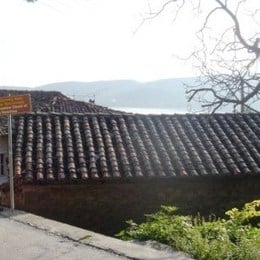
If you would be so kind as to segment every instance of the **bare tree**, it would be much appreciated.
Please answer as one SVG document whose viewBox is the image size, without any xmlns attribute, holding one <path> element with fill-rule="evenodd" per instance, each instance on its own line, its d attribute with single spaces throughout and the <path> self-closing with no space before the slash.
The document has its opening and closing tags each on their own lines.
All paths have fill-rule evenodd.
<svg viewBox="0 0 260 260">
<path fill-rule="evenodd" d="M 164 2 L 161 6 L 159 10 L 152 11 L 149 4 L 150 11 L 148 16 L 143 19 L 142 23 L 149 19 L 153 19 L 162 14 L 167 8 L 174 7 L 174 19 L 181 15 L 181 11 L 188 5 L 192 5 L 193 12 L 202 18 L 201 28 L 197 31 L 196 35 L 199 43 L 197 48 L 191 51 L 191 55 L 186 59 L 192 60 L 194 65 L 199 72 L 200 76 L 196 85 L 188 86 L 186 90 L 188 101 L 194 100 L 201 102 L 203 108 L 207 109 L 213 113 L 224 106 L 231 106 L 234 111 L 247 112 L 259 112 L 254 108 L 256 103 L 260 101 L 260 78 L 259 67 L 260 45 L 260 1 L 256 0 L 170 0 Z M 218 26 L 223 24 L 223 20 L 225 20 L 225 26 Z"/>
</svg>

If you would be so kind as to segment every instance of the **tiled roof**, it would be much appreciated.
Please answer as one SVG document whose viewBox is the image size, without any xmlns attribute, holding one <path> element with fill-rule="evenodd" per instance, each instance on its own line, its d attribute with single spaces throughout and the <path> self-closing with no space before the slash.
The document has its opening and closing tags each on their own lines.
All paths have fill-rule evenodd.
<svg viewBox="0 0 260 260">
<path fill-rule="evenodd" d="M 260 174 L 260 114 L 243 114 L 189 115 L 104 115 L 36 114 L 16 117 L 14 127 L 14 140 L 15 144 L 14 155 L 14 165 L 15 175 L 24 177 L 27 181 L 58 181 L 102 179 L 120 179 L 133 178 L 217 175 Z"/>
<path fill-rule="evenodd" d="M 106 113 L 110 114 L 119 113 L 126 113 L 119 111 L 113 110 L 106 107 L 100 106 L 93 103 L 86 102 L 74 100 L 66 96 L 59 92 L 55 91 L 38 91 L 14 90 L 0 89 L 0 97 L 11 95 L 15 95 L 30 94 L 31 96 L 32 112 L 53 112 L 64 113 L 62 112 L 69 113 Z M 7 127 L 7 117 L 0 117 L 0 136 L 8 134 Z"/>
<path fill-rule="evenodd" d="M 56 112 L 63 113 L 61 112 L 74 113 L 109 113 L 120 112 L 107 108 L 108 107 L 99 106 L 95 104 L 87 102 L 79 101 L 71 99 L 59 92 L 55 91 L 34 91 L 14 90 L 0 89 L 0 97 L 4 96 L 8 96 L 9 94 L 14 95 L 31 94 L 32 111 L 37 112 Z"/>
</svg>

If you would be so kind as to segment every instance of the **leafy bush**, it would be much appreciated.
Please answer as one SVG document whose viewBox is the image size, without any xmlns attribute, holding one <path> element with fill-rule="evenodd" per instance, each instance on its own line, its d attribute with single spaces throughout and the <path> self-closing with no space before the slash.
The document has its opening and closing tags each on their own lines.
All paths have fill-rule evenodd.
<svg viewBox="0 0 260 260">
<path fill-rule="evenodd" d="M 255 260 L 260 259 L 260 200 L 256 200 L 252 202 L 245 204 L 242 210 L 234 208 L 226 212 L 227 219 L 222 219 L 211 216 L 207 221 L 199 215 L 194 217 L 190 216 L 183 216 L 176 214 L 178 208 L 167 206 L 162 206 L 159 212 L 150 215 L 146 215 L 146 220 L 143 224 L 138 225 L 132 221 L 128 221 L 129 227 L 118 234 L 116 236 L 126 240 L 136 239 L 141 240 L 153 240 L 170 245 L 176 249 L 185 252 L 198 259 L 228 259 Z"/>
</svg>

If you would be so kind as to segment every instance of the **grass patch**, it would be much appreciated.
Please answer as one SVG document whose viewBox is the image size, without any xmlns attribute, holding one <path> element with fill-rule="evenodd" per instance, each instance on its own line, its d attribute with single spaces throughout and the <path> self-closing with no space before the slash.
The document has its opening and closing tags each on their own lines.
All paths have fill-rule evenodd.
<svg viewBox="0 0 260 260">
<path fill-rule="evenodd" d="M 195 216 L 187 216 L 177 215 L 177 207 L 165 206 L 161 206 L 161 210 L 154 214 L 146 215 L 146 221 L 138 225 L 132 221 L 127 221 L 129 227 L 117 234 L 116 236 L 122 239 L 127 240 L 137 239 L 140 240 L 153 240 L 167 244 L 180 251 L 184 251 L 197 259 L 209 260 L 214 259 L 258 260 L 260 260 L 260 200 L 256 200 L 246 204 L 241 210 L 234 208 L 226 212 L 227 219 L 216 218 L 215 216 L 211 216 L 206 220 L 199 215 Z"/>
</svg>

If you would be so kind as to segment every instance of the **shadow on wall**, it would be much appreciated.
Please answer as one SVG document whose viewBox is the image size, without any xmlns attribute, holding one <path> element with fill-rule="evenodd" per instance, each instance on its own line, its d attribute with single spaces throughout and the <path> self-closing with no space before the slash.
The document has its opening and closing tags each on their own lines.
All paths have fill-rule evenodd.
<svg viewBox="0 0 260 260">
<path fill-rule="evenodd" d="M 137 181 L 126 181 L 119 183 L 98 183 L 43 185 L 23 185 L 22 191 L 16 193 L 16 204 L 17 208 L 49 218 L 108 235 L 112 236 L 127 226 L 125 220 L 133 219 L 136 223 L 144 220 L 144 214 L 155 212 L 160 208 L 160 205 L 174 205 L 180 208 L 179 214 L 197 214 L 199 211 L 202 215 L 207 216 L 212 212 L 218 216 L 223 216 L 225 211 L 233 207 L 240 207 L 245 203 L 260 198 L 260 176 L 255 176 L 230 176 L 206 177 L 158 179 L 144 179 Z M 8 193 L 4 192 L 3 203 L 8 205 Z"/>
</svg>

